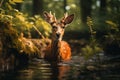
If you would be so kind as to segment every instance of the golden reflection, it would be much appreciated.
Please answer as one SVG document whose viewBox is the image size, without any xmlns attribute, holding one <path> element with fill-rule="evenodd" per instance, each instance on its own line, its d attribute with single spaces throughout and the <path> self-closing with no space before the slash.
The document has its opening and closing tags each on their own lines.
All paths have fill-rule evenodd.
<svg viewBox="0 0 120 80">
<path fill-rule="evenodd" d="M 59 65 L 55 65 L 55 64 L 51 66 L 52 72 L 52 74 L 51 79 L 56 80 L 54 79 L 59 80 L 65 80 L 63 79 L 67 77 L 68 70 L 69 71 L 70 70 L 70 66 L 66 64 L 66 65 L 63 64 Z"/>
</svg>

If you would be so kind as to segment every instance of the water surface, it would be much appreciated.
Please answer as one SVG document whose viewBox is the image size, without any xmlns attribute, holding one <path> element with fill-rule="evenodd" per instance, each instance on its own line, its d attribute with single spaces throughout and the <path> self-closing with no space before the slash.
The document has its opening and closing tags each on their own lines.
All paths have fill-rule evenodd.
<svg viewBox="0 0 120 80">
<path fill-rule="evenodd" d="M 120 70 L 119 66 L 120 68 L 119 62 L 117 62 L 113 65 L 108 66 L 104 64 L 100 64 L 102 65 L 97 67 L 96 65 L 90 65 L 84 66 L 87 64 L 82 64 L 84 63 L 80 62 L 80 59 L 75 59 L 75 61 L 65 62 L 57 64 L 52 64 L 47 62 L 42 59 L 33 59 L 35 60 L 31 61 L 29 65 L 23 68 L 19 69 L 18 69 L 11 71 L 0 72 L 0 80 L 120 80 Z"/>
</svg>

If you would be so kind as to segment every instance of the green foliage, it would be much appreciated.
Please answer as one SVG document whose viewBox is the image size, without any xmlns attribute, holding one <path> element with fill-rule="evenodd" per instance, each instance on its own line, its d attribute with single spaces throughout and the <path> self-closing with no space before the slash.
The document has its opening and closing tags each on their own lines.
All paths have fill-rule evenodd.
<svg viewBox="0 0 120 80">
<path fill-rule="evenodd" d="M 41 51 L 38 48 L 31 40 L 24 37 L 28 37 L 29 35 L 28 34 L 30 33 L 30 34 L 34 34 L 36 32 L 36 33 L 41 33 L 38 36 L 43 36 L 43 35 L 47 37 L 49 37 L 50 31 L 52 31 L 50 30 L 51 27 L 50 26 L 48 23 L 46 23 L 46 21 L 45 21 L 40 17 L 41 16 L 35 15 L 36 16 L 30 17 L 27 14 L 25 14 L 19 11 L 18 10 L 13 8 L 13 5 L 15 5 L 15 3 L 21 3 L 23 0 L 11 0 L 12 2 L 10 2 L 10 0 L 8 1 L 6 0 L 6 2 L 3 2 L 5 3 L 4 5 L 2 5 L 2 7 L 0 8 L 0 32 L 1 34 L 0 34 L 0 38 L 1 39 L 0 42 L 2 42 L 3 47 L 4 46 L 4 48 L 3 48 L 7 53 L 8 49 L 14 49 L 19 52 L 14 54 L 15 54 L 21 53 L 22 54 L 23 53 L 23 54 L 27 54 L 31 56 L 31 55 L 38 55 L 39 54 L 40 55 Z M 25 35 L 22 36 L 21 38 L 21 34 L 25 34 Z M 8 5 L 5 5 L 5 4 L 8 4 Z M 26 36 L 26 33 L 28 36 Z M 31 31 L 32 33 L 30 33 Z M 39 45 L 41 47 L 41 45 Z M 8 54 L 9 54 L 9 51 Z M 42 38 L 44 38 L 42 37 Z M 39 44 L 39 43 L 38 43 Z M 44 44 L 44 43 L 43 43 Z M 14 51 L 14 50 L 13 50 Z"/>
<path fill-rule="evenodd" d="M 103 51 L 102 48 L 101 48 L 99 43 L 97 42 L 95 37 L 96 31 L 93 30 L 93 21 L 91 17 L 87 17 L 87 24 L 90 32 L 90 36 L 91 35 L 89 44 L 88 44 L 84 47 L 80 50 L 82 50 L 82 55 L 86 58 L 84 59 L 88 59 L 92 57 L 97 54 L 98 54 Z"/>
<path fill-rule="evenodd" d="M 100 48 L 98 45 L 99 44 L 95 44 L 91 45 L 87 45 L 83 48 L 82 49 L 82 53 L 86 60 L 87 59 L 88 59 L 101 52 L 102 52 L 101 46 Z"/>
<path fill-rule="evenodd" d="M 22 0 L 9 0 L 9 3 L 13 4 L 18 3 L 22 3 L 24 1 Z"/>
<path fill-rule="evenodd" d="M 11 23 L 13 27 L 17 30 L 20 35 L 21 32 L 27 34 L 30 33 L 28 32 L 35 28 L 32 27 L 35 26 L 38 30 L 39 31 L 43 33 L 45 37 L 46 35 L 48 37 L 50 33 L 50 28 L 49 24 L 46 23 L 41 17 L 36 15 L 37 16 L 31 17 L 28 16 L 28 15 L 21 12 L 13 8 L 12 8 L 11 4 L 19 3 L 23 1 L 24 0 L 12 0 L 12 3 L 11 0 L 9 0 L 9 4 L 8 2 L 5 3 L 10 5 L 6 5 L 9 7 L 9 9 L 5 8 L 7 9 L 1 8 L 0 9 L 0 21 L 4 22 L 7 21 Z"/>
<path fill-rule="evenodd" d="M 19 47 L 18 51 L 19 49 L 19 53 L 24 53 L 30 55 L 30 56 L 34 54 L 39 53 L 39 52 L 38 48 L 34 45 L 32 41 L 23 37 L 21 37 L 18 39 L 19 43 L 17 46 Z"/>
<path fill-rule="evenodd" d="M 103 47 L 106 54 L 111 55 L 115 55 L 113 56 L 119 55 L 120 49 L 120 14 L 118 12 L 114 11 L 114 10 L 113 8 L 112 12 L 109 13 L 110 18 L 109 16 L 105 21 L 106 27 L 107 31 L 106 29 L 106 34 L 102 36 L 104 37 L 102 39 L 104 40 L 101 40 L 102 44 Z M 114 6 L 115 8 L 115 5 Z"/>
<path fill-rule="evenodd" d="M 107 33 L 109 34 L 105 35 L 106 43 L 107 45 L 107 43 L 111 44 L 113 42 L 117 42 L 118 45 L 120 45 L 120 35 L 119 37 L 120 33 L 119 24 L 116 23 L 110 20 L 107 20 L 106 22 L 108 25 L 108 29 Z"/>
<path fill-rule="evenodd" d="M 15 48 L 16 46 L 18 35 L 15 29 L 12 28 L 10 23 L 8 22 L 4 22 L 0 21 L 0 30 L 1 36 L 0 36 L 3 44 L 6 45 L 7 45 L 7 47 L 11 48 Z"/>
<path fill-rule="evenodd" d="M 95 37 L 93 36 L 97 33 L 93 30 L 93 21 L 91 17 L 87 17 L 87 25 L 88 25 L 91 36 L 91 37 Z"/>
<path fill-rule="evenodd" d="M 15 55 L 22 54 L 26 54 L 30 55 L 30 56 L 39 54 L 40 56 L 39 52 L 40 53 L 37 47 L 33 44 L 31 40 L 24 37 L 23 36 L 23 35 L 18 36 L 18 34 L 15 28 L 13 27 L 12 27 L 11 23 L 7 22 L 3 21 L 5 22 L 0 21 L 0 41 L 2 45 L 0 48 L 2 47 L 2 49 L 3 53 L 7 53 L 3 55 L 8 56 L 11 54 L 17 54 Z"/>
<path fill-rule="evenodd" d="M 29 21 L 32 22 L 33 26 L 35 26 L 44 36 L 49 37 L 49 36 L 51 32 L 51 26 L 38 15 L 34 15 L 36 16 L 29 18 Z"/>
<path fill-rule="evenodd" d="M 105 22 L 108 25 L 106 26 L 108 29 L 107 29 L 107 34 L 105 35 L 105 39 L 106 39 L 106 45 L 108 42 L 110 45 L 112 42 L 117 42 L 118 45 L 120 45 L 120 36 L 119 36 L 120 35 L 120 14 L 119 13 L 113 12 L 113 14 L 110 14 L 110 16 L 112 16 L 112 17 L 109 18 Z M 113 16 L 112 15 L 113 15 Z"/>
<path fill-rule="evenodd" d="M 0 8 L 7 10 L 9 10 L 14 9 L 11 7 L 17 4 L 15 3 L 22 3 L 24 1 L 22 0 L 1 0 L 0 3 Z"/>
</svg>

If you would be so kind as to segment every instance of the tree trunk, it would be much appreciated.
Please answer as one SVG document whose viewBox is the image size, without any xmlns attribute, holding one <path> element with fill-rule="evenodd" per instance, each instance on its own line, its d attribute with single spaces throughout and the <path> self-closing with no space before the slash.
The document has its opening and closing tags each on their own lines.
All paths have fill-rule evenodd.
<svg viewBox="0 0 120 80">
<path fill-rule="evenodd" d="M 43 10 L 43 0 L 33 0 L 33 15 L 36 15 L 41 14 L 42 16 Z"/>
<path fill-rule="evenodd" d="M 66 12 L 67 0 L 62 1 L 64 2 L 64 12 Z"/>
<path fill-rule="evenodd" d="M 100 11 L 106 11 L 106 0 L 100 0 Z"/>
<path fill-rule="evenodd" d="M 80 0 L 80 4 L 81 14 L 81 19 L 83 23 L 86 23 L 87 16 L 91 16 L 91 12 L 92 0 Z"/>
</svg>

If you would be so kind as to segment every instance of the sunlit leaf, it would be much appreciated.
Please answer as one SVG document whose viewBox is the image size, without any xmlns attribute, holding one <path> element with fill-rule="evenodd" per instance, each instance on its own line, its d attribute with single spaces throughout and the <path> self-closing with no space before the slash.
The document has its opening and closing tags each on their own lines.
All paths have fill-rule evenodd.
<svg viewBox="0 0 120 80">
<path fill-rule="evenodd" d="M 20 15 L 16 15 L 16 16 L 19 20 L 24 22 L 25 21 L 25 17 Z"/>
<path fill-rule="evenodd" d="M 108 20 L 105 22 L 110 25 L 112 26 L 110 27 L 117 27 L 117 24 L 112 21 Z"/>
<path fill-rule="evenodd" d="M 22 0 L 10 0 L 8 1 L 12 4 L 18 3 L 22 3 L 24 1 Z"/>
<path fill-rule="evenodd" d="M 13 0 L 9 0 L 9 3 L 15 5 L 15 2 Z"/>
<path fill-rule="evenodd" d="M 33 16 L 37 19 L 41 17 L 38 15 Z"/>
<path fill-rule="evenodd" d="M 10 11 L 11 10 L 13 9 L 11 5 L 8 3 L 6 3 L 6 5 Z"/>
</svg>

